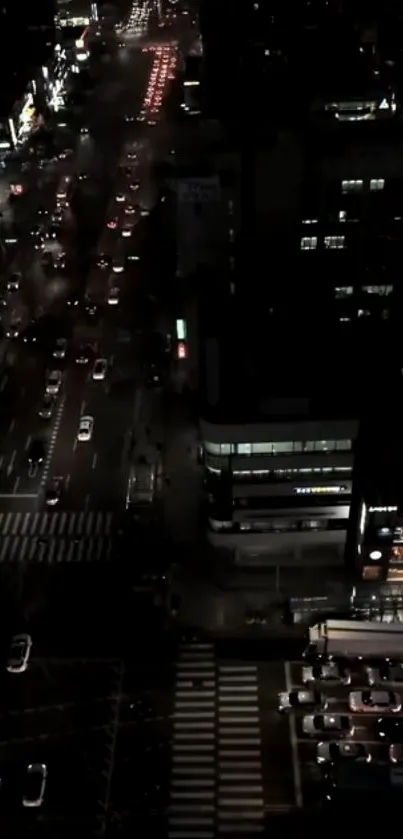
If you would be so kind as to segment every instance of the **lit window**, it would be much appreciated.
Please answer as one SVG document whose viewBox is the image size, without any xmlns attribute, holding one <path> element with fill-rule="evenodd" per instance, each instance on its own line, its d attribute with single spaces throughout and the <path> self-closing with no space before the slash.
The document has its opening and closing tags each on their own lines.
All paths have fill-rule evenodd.
<svg viewBox="0 0 403 839">
<path fill-rule="evenodd" d="M 343 249 L 345 246 L 345 236 L 326 236 L 324 240 L 325 248 L 328 249 Z"/>
<path fill-rule="evenodd" d="M 370 191 L 380 191 L 384 189 L 385 183 L 385 179 L 371 179 L 370 182 Z"/>
<path fill-rule="evenodd" d="M 393 293 L 393 285 L 388 285 L 380 286 L 379 284 L 374 286 L 363 286 L 362 291 L 369 294 L 381 296 L 387 296 Z"/>
<path fill-rule="evenodd" d="M 302 237 L 301 240 L 301 250 L 312 250 L 316 249 L 318 240 L 317 237 Z"/>
<path fill-rule="evenodd" d="M 360 192 L 363 187 L 363 180 L 342 180 L 342 193 L 344 194 L 354 192 Z"/>
<path fill-rule="evenodd" d="M 335 287 L 334 291 L 336 299 L 344 299 L 350 297 L 353 293 L 353 287 L 349 286 L 350 287 Z"/>
</svg>

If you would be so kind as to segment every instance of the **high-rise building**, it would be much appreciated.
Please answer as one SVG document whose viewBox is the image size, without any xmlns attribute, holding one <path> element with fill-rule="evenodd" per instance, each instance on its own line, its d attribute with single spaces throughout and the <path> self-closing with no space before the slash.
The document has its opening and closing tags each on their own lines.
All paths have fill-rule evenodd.
<svg viewBox="0 0 403 839">
<path fill-rule="evenodd" d="M 55 45 L 54 4 L 53 0 L 43 0 L 38 4 L 28 4 L 22 9 L 20 5 L 10 0 L 1 0 L 0 7 L 1 20 L 0 33 L 0 71 L 2 80 L 0 106 L 3 116 L 7 117 L 13 103 L 25 90 L 29 80 L 34 77 L 38 68 L 48 60 Z"/>
<path fill-rule="evenodd" d="M 312 568 L 355 566 L 350 553 L 358 548 L 355 533 L 362 464 L 379 457 L 383 442 L 377 431 L 379 388 L 399 394 L 403 359 L 398 339 L 402 307 L 399 278 L 402 264 L 403 170 L 399 69 L 391 56 L 387 24 L 376 26 L 374 10 L 340 2 L 302 4 L 291 20 L 287 3 L 249 1 L 237 18 L 233 5 L 220 22 L 216 5 L 206 0 L 201 13 L 207 114 L 213 114 L 227 130 L 227 140 L 236 159 L 231 214 L 227 225 L 235 234 L 234 251 L 228 274 L 217 283 L 214 296 L 200 295 L 199 356 L 203 396 L 200 427 L 204 449 L 210 542 L 231 549 L 241 562 L 259 561 L 282 568 L 286 580 L 290 568 Z M 375 489 L 371 483 L 367 504 L 375 505 Z M 229 19 L 231 23 L 231 38 L 225 34 Z"/>
</svg>

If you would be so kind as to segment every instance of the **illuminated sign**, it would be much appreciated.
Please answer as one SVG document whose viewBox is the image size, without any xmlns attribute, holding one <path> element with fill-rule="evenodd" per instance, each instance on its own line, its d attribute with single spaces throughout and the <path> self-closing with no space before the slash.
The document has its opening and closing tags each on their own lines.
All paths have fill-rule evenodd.
<svg viewBox="0 0 403 839">
<path fill-rule="evenodd" d="M 178 341 L 185 341 L 187 336 L 186 323 L 183 319 L 177 319 L 176 322 L 176 332 Z"/>
<path fill-rule="evenodd" d="M 348 491 L 348 488 L 345 486 L 313 486 L 309 487 L 295 487 L 294 490 L 295 494 L 302 495 L 310 495 L 331 494 L 335 494 L 342 493 Z"/>
<path fill-rule="evenodd" d="M 186 359 L 187 357 L 187 349 L 185 343 L 181 342 L 178 344 L 177 351 L 177 355 L 178 359 Z"/>
<path fill-rule="evenodd" d="M 382 513 L 397 512 L 398 508 L 397 506 L 376 506 L 372 507 L 369 507 L 369 512 L 372 513 Z"/>
</svg>

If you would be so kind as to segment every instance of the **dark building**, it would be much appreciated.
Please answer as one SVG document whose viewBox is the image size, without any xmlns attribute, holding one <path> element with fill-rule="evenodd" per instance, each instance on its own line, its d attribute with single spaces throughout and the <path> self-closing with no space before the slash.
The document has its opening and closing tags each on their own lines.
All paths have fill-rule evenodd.
<svg viewBox="0 0 403 839">
<path fill-rule="evenodd" d="M 43 0 L 39 3 L 26 3 L 22 9 L 20 4 L 7 0 L 1 0 L 0 7 L 1 18 L 0 35 L 0 69 L 2 81 L 0 103 L 0 109 L 3 117 L 7 117 L 13 103 L 24 91 L 28 82 L 35 74 L 36 69 L 46 62 L 50 56 L 55 44 L 55 30 L 54 19 L 55 9 L 53 0 Z"/>
</svg>

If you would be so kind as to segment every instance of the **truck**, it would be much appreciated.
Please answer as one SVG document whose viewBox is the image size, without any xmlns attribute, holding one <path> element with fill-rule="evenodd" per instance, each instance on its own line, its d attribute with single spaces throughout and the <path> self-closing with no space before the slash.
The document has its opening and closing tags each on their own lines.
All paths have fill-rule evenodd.
<svg viewBox="0 0 403 839">
<path fill-rule="evenodd" d="M 329 619 L 309 627 L 309 643 L 303 654 L 304 658 L 312 660 L 331 660 L 332 658 L 373 659 L 379 658 L 397 660 L 403 659 L 403 624 L 396 622 L 376 622 L 353 620 L 343 620 Z"/>
</svg>

